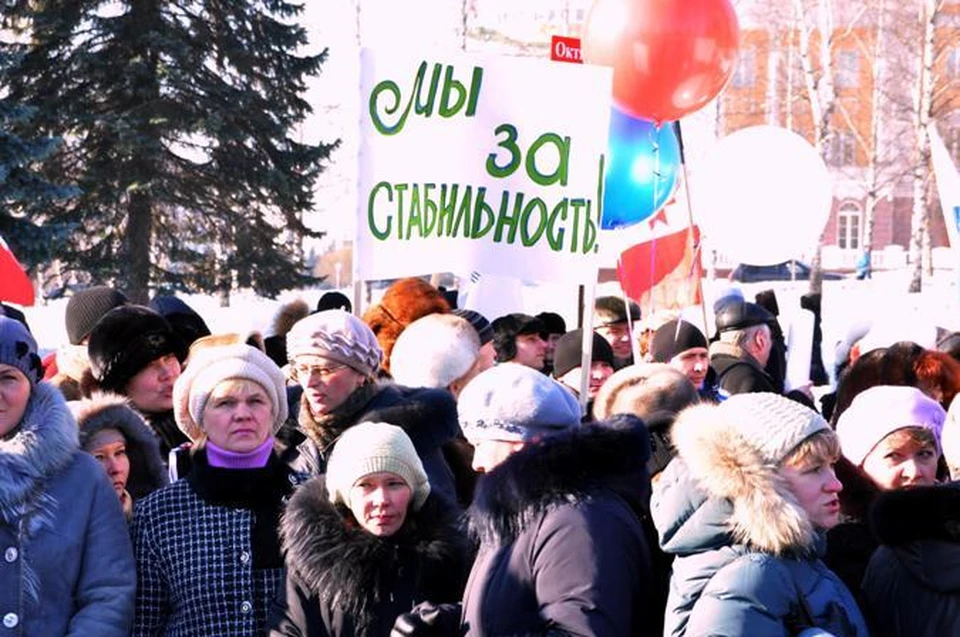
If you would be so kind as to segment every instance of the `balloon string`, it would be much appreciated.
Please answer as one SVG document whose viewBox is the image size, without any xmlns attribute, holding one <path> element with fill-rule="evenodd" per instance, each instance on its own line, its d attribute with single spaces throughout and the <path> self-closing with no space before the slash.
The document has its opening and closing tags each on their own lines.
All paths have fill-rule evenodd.
<svg viewBox="0 0 960 637">
<path fill-rule="evenodd" d="M 653 199 L 651 208 L 656 214 L 656 206 L 659 199 L 659 192 L 661 176 L 659 135 L 660 125 L 655 123 L 653 128 L 649 133 L 651 137 L 651 145 L 654 155 L 653 182 Z M 648 287 L 648 306 L 647 317 L 651 316 L 655 310 L 654 289 L 654 284 L 657 243 L 655 233 L 655 223 L 650 227 L 651 233 L 651 244 L 649 274 L 650 285 Z"/>
</svg>

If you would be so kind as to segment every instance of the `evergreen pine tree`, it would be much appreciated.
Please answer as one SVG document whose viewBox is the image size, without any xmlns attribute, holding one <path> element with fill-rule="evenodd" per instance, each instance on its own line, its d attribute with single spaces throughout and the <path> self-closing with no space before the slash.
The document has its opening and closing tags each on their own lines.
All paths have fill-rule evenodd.
<svg viewBox="0 0 960 637">
<path fill-rule="evenodd" d="M 286 0 L 7 0 L 4 16 L 29 34 L 30 47 L 12 73 L 10 96 L 37 109 L 33 122 L 38 134 L 63 136 L 65 143 L 44 164 L 47 175 L 64 175 L 76 183 L 81 195 L 57 210 L 57 219 L 77 227 L 64 251 L 64 261 L 100 281 L 114 280 L 135 300 L 145 301 L 149 289 L 228 290 L 236 282 L 267 296 L 307 282 L 297 247 L 302 236 L 319 236 L 302 223 L 302 213 L 312 208 L 314 182 L 335 144 L 302 144 L 291 137 L 310 109 L 303 97 L 306 77 L 318 73 L 326 54 L 301 55 L 307 32 L 295 21 L 302 7 Z"/>
<path fill-rule="evenodd" d="M 75 194 L 73 189 L 53 184 L 44 179 L 34 168 L 36 164 L 49 156 L 59 144 L 57 139 L 46 137 L 24 138 L 15 132 L 17 128 L 28 125 L 33 110 L 17 103 L 0 92 L 0 234 L 23 263 L 29 266 L 41 266 L 50 262 L 55 256 L 53 248 L 64 236 L 64 228 L 53 224 L 39 224 L 36 220 L 42 218 L 44 208 L 52 202 Z M 20 55 L 14 44 L 0 49 L 0 87 L 5 86 L 7 74 Z"/>
</svg>

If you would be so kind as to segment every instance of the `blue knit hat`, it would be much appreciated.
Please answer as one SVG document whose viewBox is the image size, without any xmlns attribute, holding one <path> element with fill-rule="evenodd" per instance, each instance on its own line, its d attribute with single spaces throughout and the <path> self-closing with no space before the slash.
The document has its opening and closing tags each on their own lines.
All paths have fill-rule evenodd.
<svg viewBox="0 0 960 637">
<path fill-rule="evenodd" d="M 579 403 L 572 393 L 554 380 L 534 369 L 517 363 L 503 363 L 481 373 L 469 382 L 459 396 L 458 410 L 461 427 L 467 439 L 472 442 L 483 440 L 518 441 L 524 442 L 557 434 L 580 424 L 581 414 Z"/>
<path fill-rule="evenodd" d="M 18 369 L 26 376 L 33 386 L 42 379 L 43 373 L 41 360 L 37 352 L 37 345 L 33 337 L 23 324 L 16 320 L 5 316 L 0 316 L 0 364 L 9 365 Z"/>
</svg>

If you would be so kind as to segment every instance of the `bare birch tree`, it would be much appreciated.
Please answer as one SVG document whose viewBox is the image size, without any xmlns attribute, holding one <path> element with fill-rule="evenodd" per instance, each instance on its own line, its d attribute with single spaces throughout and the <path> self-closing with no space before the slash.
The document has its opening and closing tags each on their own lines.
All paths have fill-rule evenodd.
<svg viewBox="0 0 960 637">
<path fill-rule="evenodd" d="M 915 88 L 915 105 L 914 122 L 916 141 L 915 158 L 912 181 L 913 201 L 909 254 L 911 274 L 908 292 L 915 293 L 922 290 L 923 263 L 924 245 L 928 241 L 929 209 L 928 184 L 930 160 L 930 151 L 926 128 L 930 125 L 935 77 L 934 73 L 935 45 L 935 22 L 941 6 L 941 0 L 920 0 L 919 20 L 922 31 L 921 45 L 917 57 L 917 76 Z"/>
</svg>

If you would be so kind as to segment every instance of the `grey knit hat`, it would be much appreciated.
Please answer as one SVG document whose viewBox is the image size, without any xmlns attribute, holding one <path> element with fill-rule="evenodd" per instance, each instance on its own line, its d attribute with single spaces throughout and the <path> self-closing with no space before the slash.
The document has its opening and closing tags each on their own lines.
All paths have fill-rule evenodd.
<svg viewBox="0 0 960 637">
<path fill-rule="evenodd" d="M 286 342 L 288 359 L 292 361 L 298 356 L 305 355 L 319 356 L 345 364 L 368 376 L 373 376 L 379 367 L 382 356 L 382 351 L 374 334 L 368 326 L 358 318 L 342 310 L 328 310 L 313 314 L 297 322 L 287 335 Z"/>
<path fill-rule="evenodd" d="M 481 373 L 469 382 L 459 396 L 458 409 L 461 427 L 468 440 L 528 441 L 557 434 L 579 425 L 581 418 L 580 406 L 573 394 L 553 379 L 527 366 L 515 363 L 503 363 Z"/>
<path fill-rule="evenodd" d="M 360 478 L 374 473 L 389 472 L 400 476 L 412 490 L 412 510 L 419 510 L 429 495 L 431 489 L 426 472 L 411 440 L 401 428 L 387 423 L 367 422 L 348 428 L 339 438 L 329 460 L 326 473 L 326 484 L 331 502 L 349 504 L 349 491 Z"/>
<path fill-rule="evenodd" d="M 92 331 L 97 322 L 110 310 L 128 303 L 128 299 L 122 292 L 108 286 L 96 286 L 76 292 L 68 301 L 65 312 L 65 323 L 69 341 L 72 345 L 79 345 Z"/>
<path fill-rule="evenodd" d="M 771 463 L 779 463 L 788 456 L 793 449 L 808 437 L 829 427 L 825 420 L 815 411 L 795 401 L 775 393 L 760 392 L 734 395 L 716 407 L 718 413 L 722 414 L 727 421 L 736 423 L 736 431 L 746 444 L 760 453 L 764 460 Z"/>
</svg>

